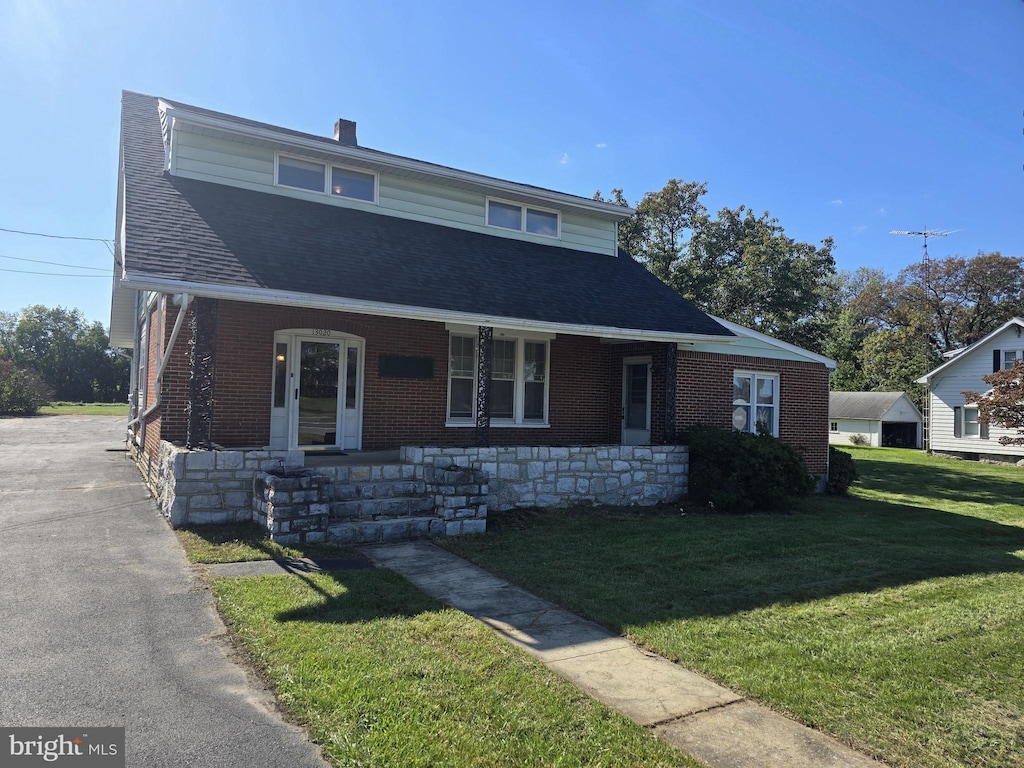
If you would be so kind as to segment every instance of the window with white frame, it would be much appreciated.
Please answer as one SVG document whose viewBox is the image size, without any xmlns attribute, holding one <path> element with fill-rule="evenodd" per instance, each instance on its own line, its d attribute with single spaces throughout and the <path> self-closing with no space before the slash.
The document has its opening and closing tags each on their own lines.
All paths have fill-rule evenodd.
<svg viewBox="0 0 1024 768">
<path fill-rule="evenodd" d="M 490 387 L 490 414 L 492 425 L 547 425 L 548 342 L 526 338 L 503 336 L 492 341 L 492 367 Z M 450 340 L 448 424 L 475 424 L 476 415 L 477 363 L 477 337 L 452 333 Z"/>
<path fill-rule="evenodd" d="M 1005 349 L 1001 351 L 1003 356 L 1002 369 L 1009 369 L 1013 367 L 1015 363 L 1015 361 L 1024 357 L 1024 351 L 1018 350 Z"/>
<path fill-rule="evenodd" d="M 756 433 L 763 431 L 778 437 L 779 378 L 777 374 L 738 371 L 734 372 L 733 387 L 733 404 L 732 425 L 738 431 Z"/>
<path fill-rule="evenodd" d="M 830 432 L 836 433 L 839 431 L 838 428 L 838 422 L 834 421 L 830 421 Z"/>
<path fill-rule="evenodd" d="M 989 439 L 989 423 L 979 421 L 980 412 L 977 405 L 968 404 L 962 407 L 954 407 L 954 436 L 959 437 Z"/>
<path fill-rule="evenodd" d="M 376 186 L 377 178 L 375 174 L 335 165 L 279 154 L 277 158 L 277 184 L 279 185 L 368 202 L 376 202 Z"/>
<path fill-rule="evenodd" d="M 555 211 L 536 208 L 522 204 L 496 200 L 487 199 L 487 225 L 557 238 L 560 236 L 559 221 L 559 213 Z"/>
</svg>

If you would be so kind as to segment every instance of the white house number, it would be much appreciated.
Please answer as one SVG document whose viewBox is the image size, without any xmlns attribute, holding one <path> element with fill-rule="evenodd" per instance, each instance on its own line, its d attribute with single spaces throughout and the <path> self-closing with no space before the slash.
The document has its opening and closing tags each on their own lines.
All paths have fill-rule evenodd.
<svg viewBox="0 0 1024 768">
<path fill-rule="evenodd" d="M 312 335 L 315 337 L 329 337 L 332 335 L 332 331 L 328 329 L 313 329 Z"/>
</svg>

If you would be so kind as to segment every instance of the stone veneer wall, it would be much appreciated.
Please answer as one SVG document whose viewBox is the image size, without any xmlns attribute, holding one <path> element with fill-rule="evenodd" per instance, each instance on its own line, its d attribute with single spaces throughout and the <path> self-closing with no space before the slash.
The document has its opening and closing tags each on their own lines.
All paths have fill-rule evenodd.
<svg viewBox="0 0 1024 768">
<path fill-rule="evenodd" d="M 298 450 L 194 451 L 162 441 L 158 458 L 154 460 L 135 446 L 131 447 L 131 453 L 156 501 L 159 510 L 174 527 L 196 524 L 233 522 L 252 519 L 252 498 L 254 473 L 261 471 L 301 468 L 304 464 L 304 453 Z"/>
<path fill-rule="evenodd" d="M 402 447 L 401 461 L 414 465 L 469 468 L 482 471 L 489 475 L 487 505 L 490 509 L 503 510 L 521 507 L 558 507 L 585 504 L 630 505 L 650 506 L 674 501 L 687 492 L 688 474 L 688 449 L 684 446 L 608 446 L 447 448 L 433 447 Z"/>
</svg>

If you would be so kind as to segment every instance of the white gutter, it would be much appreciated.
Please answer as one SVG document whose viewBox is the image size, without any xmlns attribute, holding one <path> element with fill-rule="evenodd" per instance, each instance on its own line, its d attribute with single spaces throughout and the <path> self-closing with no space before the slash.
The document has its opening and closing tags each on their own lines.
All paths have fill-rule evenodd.
<svg viewBox="0 0 1024 768">
<path fill-rule="evenodd" d="M 158 107 L 171 119 L 226 132 L 325 153 L 343 159 L 357 160 L 399 170 L 418 173 L 445 180 L 468 183 L 562 205 L 567 205 L 618 220 L 627 218 L 635 212 L 632 208 L 539 188 L 412 159 L 333 142 L 329 139 L 315 139 L 297 136 L 257 126 L 242 125 L 229 120 L 189 111 L 187 107 L 175 106 L 160 98 Z"/>
<path fill-rule="evenodd" d="M 181 328 L 192 297 L 187 293 L 182 292 L 180 298 L 181 305 L 164 353 L 158 366 L 154 380 L 154 388 L 155 396 L 153 404 L 145 410 L 146 411 L 128 423 L 129 430 L 134 426 L 141 423 L 161 405 L 161 384 L 162 376 L 171 356 L 173 349 Z M 162 336 L 162 324 L 165 311 L 161 316 L 160 336 Z"/>
<path fill-rule="evenodd" d="M 548 322 L 456 311 L 275 290 L 206 284 L 140 275 L 136 277 L 127 274 L 121 284 L 140 290 L 149 290 L 167 293 L 185 293 L 195 296 L 277 305 L 350 312 L 362 314 L 449 323 L 500 327 L 504 329 L 591 336 L 641 341 L 685 342 L 690 341 L 715 341 L 725 343 L 735 343 L 735 337 L 704 334 L 689 334 L 639 329 L 630 329 L 591 325 Z"/>
</svg>

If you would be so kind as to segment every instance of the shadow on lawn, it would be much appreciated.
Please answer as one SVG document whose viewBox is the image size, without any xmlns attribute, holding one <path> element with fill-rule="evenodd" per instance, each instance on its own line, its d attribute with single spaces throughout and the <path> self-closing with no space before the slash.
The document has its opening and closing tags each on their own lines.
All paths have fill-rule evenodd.
<svg viewBox="0 0 1024 768">
<path fill-rule="evenodd" d="M 856 592 L 868 592 L 942 577 L 1024 571 L 1024 558 L 1012 553 L 1024 549 L 1024 528 L 938 510 L 853 498 L 816 498 L 808 499 L 795 514 L 732 516 L 693 514 L 568 514 L 544 521 L 544 515 L 500 523 L 496 535 L 452 547 L 508 579 L 619 631 L 626 625 L 685 618 L 723 616 L 773 605 L 798 603 Z"/>
<path fill-rule="evenodd" d="M 313 575 L 293 573 L 322 599 L 302 607 L 278 612 L 274 617 L 279 622 L 354 623 L 396 617 L 408 618 L 443 608 L 442 604 L 416 588 L 395 572 L 382 568 L 354 571 L 338 571 Z"/>
<path fill-rule="evenodd" d="M 1005 503 L 1012 500 L 1019 501 L 1024 490 L 1024 468 L 1020 468 L 1020 482 L 1015 482 L 983 473 L 991 466 L 974 462 L 944 461 L 948 466 L 935 462 L 925 465 L 907 464 L 868 458 L 857 458 L 857 466 L 865 488 L 895 494 L 913 493 L 915 489 L 926 489 L 927 495 L 956 502 L 984 502 Z"/>
</svg>

